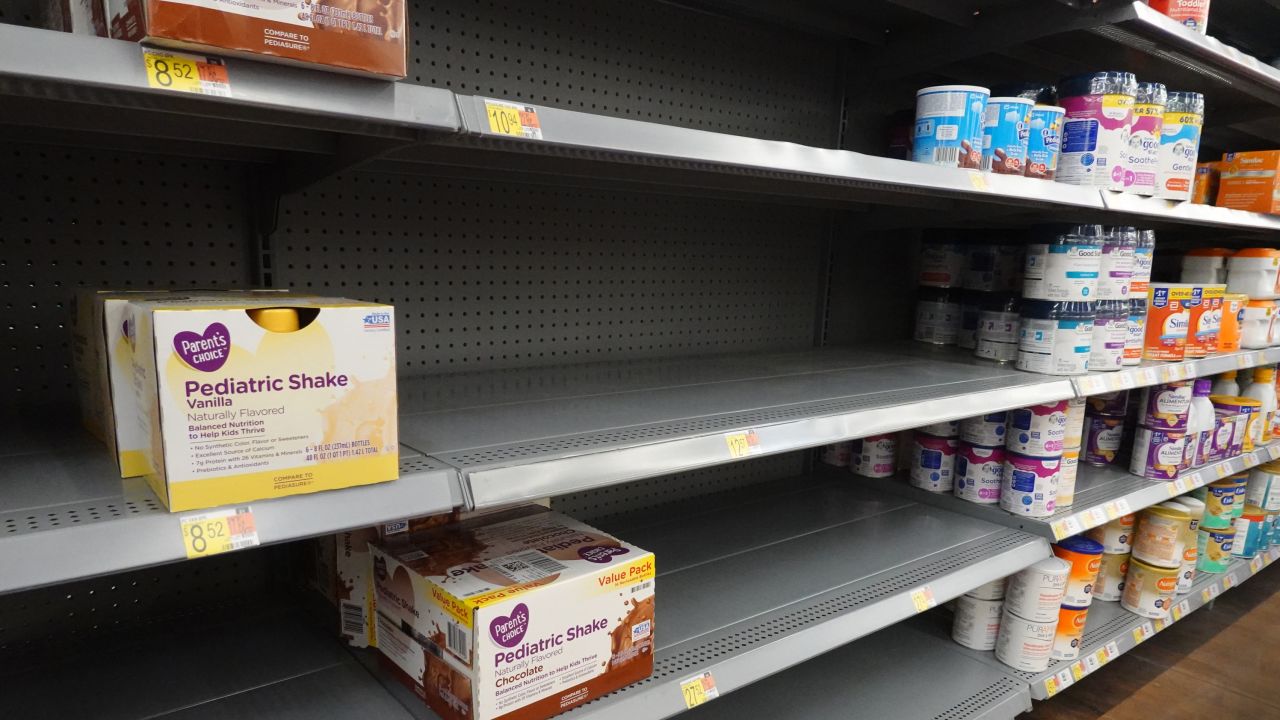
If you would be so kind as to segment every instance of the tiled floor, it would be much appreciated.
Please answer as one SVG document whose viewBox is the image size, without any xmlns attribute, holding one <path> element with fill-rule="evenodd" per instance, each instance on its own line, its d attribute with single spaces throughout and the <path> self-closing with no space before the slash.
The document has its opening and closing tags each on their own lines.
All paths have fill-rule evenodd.
<svg viewBox="0 0 1280 720">
<path fill-rule="evenodd" d="M 1280 565 L 1270 567 L 1216 600 L 1213 607 L 1200 609 L 1051 700 L 1036 703 L 1033 711 L 1021 717 L 1036 720 L 1191 720 L 1249 718 L 1253 720 L 1280 719 L 1280 687 L 1275 679 L 1280 662 L 1280 571 Z"/>
</svg>

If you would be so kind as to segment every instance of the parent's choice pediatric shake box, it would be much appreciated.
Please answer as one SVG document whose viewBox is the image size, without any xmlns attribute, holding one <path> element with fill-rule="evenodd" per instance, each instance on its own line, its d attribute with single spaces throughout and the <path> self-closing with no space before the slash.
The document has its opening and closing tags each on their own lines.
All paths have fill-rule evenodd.
<svg viewBox="0 0 1280 720">
<path fill-rule="evenodd" d="M 133 371 L 141 422 L 150 438 L 149 483 L 172 512 L 382 482 L 398 477 L 398 443 L 393 308 L 387 305 L 313 296 L 262 298 L 173 298 L 130 303 L 130 340 L 135 344 Z"/>
<path fill-rule="evenodd" d="M 559 513 L 545 511 L 496 522 L 484 517 L 420 534 L 394 537 L 372 545 L 379 649 L 401 676 L 443 720 L 538 720 L 573 708 L 651 675 L 654 643 L 655 556 Z"/>
</svg>

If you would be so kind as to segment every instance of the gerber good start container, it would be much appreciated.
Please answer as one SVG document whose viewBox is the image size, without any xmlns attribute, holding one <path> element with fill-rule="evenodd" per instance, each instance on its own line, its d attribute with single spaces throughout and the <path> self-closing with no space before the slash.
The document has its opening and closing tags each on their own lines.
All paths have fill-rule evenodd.
<svg viewBox="0 0 1280 720">
<path fill-rule="evenodd" d="M 1014 453 L 1038 457 L 1055 457 L 1061 454 L 1066 431 L 1068 400 L 1063 400 L 1058 402 L 1038 405 L 1009 411 L 1006 438 L 1006 448 Z"/>
<path fill-rule="evenodd" d="M 1127 189 L 1131 192 L 1149 196 L 1155 193 L 1159 163 L 1163 121 L 1168 90 L 1162 83 L 1140 82 L 1137 87 L 1133 119 L 1129 141 L 1129 161 L 1133 174 L 1133 182 Z"/>
<path fill-rule="evenodd" d="M 1097 298 L 1099 276 L 1102 265 L 1103 236 L 1089 234 L 1096 226 L 1079 226 L 1070 231 L 1027 246 L 1024 268 L 1023 298 L 1031 299 L 1065 301 L 1091 301 Z"/>
<path fill-rule="evenodd" d="M 1092 343 L 1095 308 L 1093 303 L 1026 300 L 1023 305 L 1019 331 L 1020 337 L 1016 367 L 1021 370 L 1052 375 L 1079 375 L 1087 372 Z"/>
<path fill-rule="evenodd" d="M 1008 512 L 1029 517 L 1046 517 L 1053 514 L 1056 507 L 1056 496 L 1061 462 L 1060 458 L 1039 458 L 1007 453 L 1002 479 L 1000 507 Z"/>
<path fill-rule="evenodd" d="M 1160 159 L 1157 180 L 1157 197 L 1184 202 L 1190 199 L 1196 171 L 1201 131 L 1204 118 L 1204 97 L 1200 93 L 1173 91 L 1168 93 L 1161 132 Z"/>
<path fill-rule="evenodd" d="M 1099 72 L 1067 78 L 1059 84 L 1060 104 L 1066 110 L 1057 177 L 1057 181 L 1120 191 L 1133 184 L 1133 172 L 1128 166 L 1128 149 L 1137 89 L 1137 78 L 1129 72 Z"/>
</svg>

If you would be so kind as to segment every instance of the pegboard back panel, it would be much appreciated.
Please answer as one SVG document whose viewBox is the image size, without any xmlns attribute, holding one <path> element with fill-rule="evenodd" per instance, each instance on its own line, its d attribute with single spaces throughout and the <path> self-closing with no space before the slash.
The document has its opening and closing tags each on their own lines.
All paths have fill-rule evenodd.
<svg viewBox="0 0 1280 720">
<path fill-rule="evenodd" d="M 597 0 L 563 0 L 549 4 L 516 0 L 418 0 L 410 4 L 409 82 L 450 89 L 456 92 L 511 99 L 574 110 L 718 132 L 834 148 L 840 117 L 839 87 L 840 41 L 807 35 L 765 23 L 724 17 L 660 2 L 601 2 Z"/>
<path fill-rule="evenodd" d="M 828 211 L 696 198 L 351 172 L 284 200 L 272 242 L 276 285 L 298 290 L 351 296 L 396 304 L 401 372 L 408 375 L 715 353 L 799 349 L 813 346 L 822 243 Z"/>
<path fill-rule="evenodd" d="M 75 292 L 81 288 L 155 289 L 193 287 L 246 287 L 253 281 L 249 253 L 244 166 L 225 162 L 25 144 L 0 144 L 0 351 L 0 364 L 7 381 L 0 384 L 0 407 L 64 406 L 74 402 L 69 326 Z"/>
</svg>

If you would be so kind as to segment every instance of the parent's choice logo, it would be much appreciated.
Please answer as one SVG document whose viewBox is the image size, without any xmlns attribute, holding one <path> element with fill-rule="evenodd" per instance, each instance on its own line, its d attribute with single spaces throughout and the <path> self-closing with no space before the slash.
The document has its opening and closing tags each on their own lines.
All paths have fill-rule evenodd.
<svg viewBox="0 0 1280 720">
<path fill-rule="evenodd" d="M 513 647 L 520 643 L 526 634 L 529 624 L 529 611 L 526 604 L 520 603 L 513 607 L 510 615 L 495 617 L 490 624 L 489 631 L 492 639 L 501 646 L 508 648 Z"/>
<path fill-rule="evenodd" d="M 201 372 L 214 372 L 221 368 L 228 359 L 231 344 L 228 327 L 219 322 L 209 324 L 202 334 L 190 331 L 183 331 L 176 334 L 173 340 L 174 349 L 185 363 L 190 367 Z"/>
</svg>

